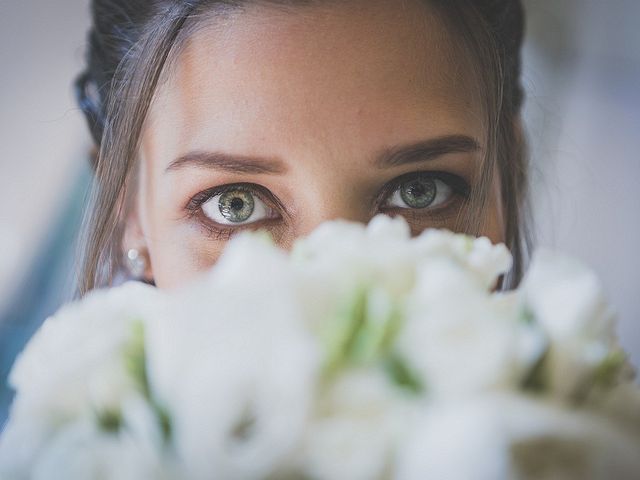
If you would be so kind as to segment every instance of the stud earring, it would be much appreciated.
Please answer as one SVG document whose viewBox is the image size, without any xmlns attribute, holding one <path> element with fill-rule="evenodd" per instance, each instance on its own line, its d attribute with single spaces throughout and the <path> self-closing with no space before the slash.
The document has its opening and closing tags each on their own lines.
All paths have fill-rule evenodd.
<svg viewBox="0 0 640 480">
<path fill-rule="evenodd" d="M 146 269 L 147 265 L 146 258 L 142 255 L 138 249 L 132 248 L 127 251 L 126 256 L 126 261 L 130 274 L 134 277 L 138 279 L 142 278 Z"/>
</svg>

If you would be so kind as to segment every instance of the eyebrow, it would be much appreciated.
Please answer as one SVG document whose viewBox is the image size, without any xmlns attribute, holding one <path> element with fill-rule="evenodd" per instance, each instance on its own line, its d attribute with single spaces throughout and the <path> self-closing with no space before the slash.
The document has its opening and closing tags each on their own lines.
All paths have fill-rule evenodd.
<svg viewBox="0 0 640 480">
<path fill-rule="evenodd" d="M 384 150 L 375 159 L 374 164 L 379 168 L 390 168 L 412 163 L 433 160 L 443 155 L 455 153 L 470 153 L 480 151 L 480 146 L 479 142 L 470 136 L 462 135 L 448 135 L 426 140 L 407 145 L 399 146 Z"/>
<path fill-rule="evenodd" d="M 229 154 L 221 152 L 207 152 L 195 151 L 179 157 L 171 162 L 165 171 L 167 172 L 181 169 L 188 166 L 192 166 L 201 168 L 214 169 L 233 173 L 256 174 L 282 174 L 286 172 L 286 168 L 283 162 L 276 159 L 261 157 Z"/>
<path fill-rule="evenodd" d="M 447 154 L 477 152 L 480 148 L 479 142 L 471 137 L 464 135 L 448 135 L 405 145 L 397 146 L 383 150 L 374 160 L 374 166 L 381 168 L 390 168 L 412 163 L 428 161 Z M 171 162 L 165 171 L 168 172 L 190 167 L 213 169 L 234 173 L 255 174 L 283 174 L 288 170 L 282 160 L 266 157 L 237 155 L 220 152 L 214 152 L 194 151 L 179 157 Z"/>
</svg>

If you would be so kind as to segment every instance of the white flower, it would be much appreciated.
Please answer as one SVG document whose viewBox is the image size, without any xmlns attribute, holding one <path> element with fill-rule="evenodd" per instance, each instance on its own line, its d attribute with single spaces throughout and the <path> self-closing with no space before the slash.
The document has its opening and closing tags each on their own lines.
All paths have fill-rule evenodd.
<svg viewBox="0 0 640 480">
<path fill-rule="evenodd" d="M 516 394 L 491 394 L 466 398 L 458 402 L 436 403 L 427 408 L 421 421 L 415 423 L 415 430 L 401 448 L 396 479 L 408 480 L 425 478 L 425 472 L 432 478 L 493 480 L 532 479 L 550 480 L 555 479 L 605 480 L 611 478 L 626 480 L 635 479 L 640 471 L 640 459 L 637 454 L 639 445 L 637 433 L 589 411 L 572 410 L 559 404 Z"/>
<path fill-rule="evenodd" d="M 413 400 L 397 388 L 381 370 L 369 369 L 356 369 L 344 373 L 317 398 L 316 413 L 310 423 L 302 450 L 299 455 L 299 468 L 305 478 L 328 480 L 342 478 L 352 480 L 382 478 L 392 467 L 396 445 L 410 422 Z"/>
<path fill-rule="evenodd" d="M 522 289 L 526 303 L 534 315 L 536 320 L 542 324 L 554 340 L 559 342 L 570 341 L 576 338 L 600 338 L 609 342 L 614 336 L 613 315 L 605 299 L 601 284 L 595 273 L 573 258 L 541 249 L 534 255 L 529 269 L 523 281 Z"/>
<path fill-rule="evenodd" d="M 18 358 L 10 375 L 10 383 L 17 393 L 11 408 L 9 422 L 0 440 L 0 470 L 21 479 L 17 472 L 28 472 L 44 446 L 51 441 L 64 426 L 80 419 L 92 419 L 95 423 L 100 414 L 118 410 L 121 402 L 139 387 L 128 371 L 123 355 L 134 321 L 148 317 L 160 300 L 154 288 L 136 282 L 130 282 L 116 288 L 92 292 L 81 302 L 68 305 L 46 321 Z"/>
<path fill-rule="evenodd" d="M 464 268 L 466 272 L 475 279 L 479 287 L 486 290 L 492 288 L 496 283 L 499 276 L 505 273 L 511 268 L 512 262 L 511 254 L 504 244 L 493 245 L 487 237 L 474 238 L 463 234 L 458 234 L 445 230 L 427 229 L 416 238 L 416 252 L 415 257 L 418 262 L 422 259 L 438 258 L 442 259 L 449 258 Z"/>
<path fill-rule="evenodd" d="M 307 237 L 297 242 L 292 255 L 297 274 L 301 279 L 301 294 L 305 303 L 315 315 L 314 324 L 320 324 L 333 314 L 331 307 L 346 301 L 368 286 L 386 290 L 394 300 L 401 301 L 414 288 L 417 270 L 425 268 L 432 259 L 449 258 L 467 271 L 480 288 L 488 289 L 495 284 L 499 275 L 506 272 L 511 267 L 512 257 L 504 245 L 494 245 L 486 238 L 474 239 L 468 236 L 441 230 L 425 230 L 419 237 L 411 238 L 409 225 L 402 216 L 392 218 L 385 215 L 377 215 L 366 225 L 342 221 L 326 222 Z"/>
<path fill-rule="evenodd" d="M 80 480 L 93 479 L 116 480 L 167 479 L 180 480 L 170 462 L 162 458 L 161 436 L 155 416 L 146 402 L 140 398 L 132 397 L 123 402 L 122 415 L 127 427 L 117 431 L 105 433 L 90 417 L 81 417 L 62 427 L 45 447 L 32 467 L 32 473 L 28 478 L 35 480 Z"/>
<path fill-rule="evenodd" d="M 472 401 L 435 402 L 425 407 L 421 416 L 416 419 L 405 440 L 399 443 L 396 467 L 392 478 L 399 480 L 422 480 L 426 478 L 453 480 L 510 480 L 514 478 L 509 456 L 509 440 L 505 434 L 501 411 L 491 402 L 483 402 L 474 397 Z"/>
<path fill-rule="evenodd" d="M 148 332 L 148 367 L 151 387 L 170 417 L 173 443 L 188 479 L 226 478 L 263 478 L 283 468 L 302 436 L 314 391 L 317 354 L 315 343 L 304 327 L 304 316 L 295 294 L 295 282 L 289 271 L 284 253 L 252 236 L 243 236 L 234 240 L 210 275 L 199 283 L 177 293 L 165 317 L 157 322 Z"/>
<path fill-rule="evenodd" d="M 308 237 L 297 242 L 291 255 L 275 246 L 265 233 L 247 233 L 234 236 L 213 268 L 182 289 L 166 292 L 135 283 L 91 294 L 48 319 L 16 363 L 10 379 L 17 392 L 9 423 L 0 438 L 0 478 L 9 480 L 144 479 L 174 480 L 310 478 L 319 479 L 417 479 L 430 478 L 495 480 L 632 478 L 640 469 L 640 389 L 630 382 L 629 366 L 615 339 L 611 315 L 596 277 L 575 261 L 546 253 L 537 256 L 520 289 L 507 293 L 493 291 L 500 275 L 509 270 L 512 259 L 505 246 L 446 231 L 427 230 L 413 239 L 405 219 L 377 216 L 367 226 L 341 221 L 326 223 Z"/>
<path fill-rule="evenodd" d="M 416 257 L 410 238 L 409 226 L 402 217 L 391 218 L 383 215 L 378 215 L 367 225 L 343 221 L 327 222 L 319 227 L 307 237 L 296 242 L 292 254 L 292 263 L 299 281 L 299 293 L 310 315 L 310 320 L 313 326 L 320 326 L 335 313 L 336 306 L 347 303 L 363 289 L 370 285 L 386 290 L 395 298 L 402 298 L 413 286 Z"/>
<path fill-rule="evenodd" d="M 556 394 L 562 397 L 571 397 L 580 396 L 589 392 L 582 392 L 593 380 L 594 371 L 611 355 L 620 351 L 615 339 L 614 316 L 604 297 L 602 287 L 595 273 L 576 260 L 541 249 L 534 257 L 530 268 L 523 281 L 521 289 L 522 302 L 529 316 L 543 327 L 551 342 L 551 347 L 546 360 L 546 371 L 548 386 Z"/>
<path fill-rule="evenodd" d="M 517 388 L 524 374 L 536 361 L 544 351 L 545 340 L 540 330 L 517 320 L 518 306 L 513 296 L 487 293 L 477 282 L 475 276 L 447 257 L 434 259 L 421 267 L 416 287 L 407 301 L 405 326 L 400 333 L 396 345 L 397 351 L 415 370 L 425 385 L 428 393 L 434 397 L 467 395 L 491 388 Z"/>
</svg>

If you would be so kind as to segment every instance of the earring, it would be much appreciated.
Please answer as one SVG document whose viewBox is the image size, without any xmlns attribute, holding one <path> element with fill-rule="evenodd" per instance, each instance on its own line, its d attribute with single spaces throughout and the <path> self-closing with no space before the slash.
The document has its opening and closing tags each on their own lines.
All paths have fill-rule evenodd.
<svg viewBox="0 0 640 480">
<path fill-rule="evenodd" d="M 132 248 L 127 251 L 126 256 L 126 262 L 130 273 L 134 277 L 139 279 L 143 277 L 145 271 L 147 266 L 146 258 L 142 255 L 138 249 Z"/>
</svg>

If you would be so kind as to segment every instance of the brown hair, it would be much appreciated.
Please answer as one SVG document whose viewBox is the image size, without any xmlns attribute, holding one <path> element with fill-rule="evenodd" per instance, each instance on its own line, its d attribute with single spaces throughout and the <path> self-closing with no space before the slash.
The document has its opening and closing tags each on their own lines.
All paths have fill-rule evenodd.
<svg viewBox="0 0 640 480">
<path fill-rule="evenodd" d="M 85 218 L 82 242 L 83 249 L 77 294 L 82 295 L 93 288 L 110 285 L 116 271 L 123 268 L 121 246 L 129 180 L 135 170 L 137 153 L 143 125 L 165 66 L 204 16 L 217 16 L 236 11 L 251 3 L 263 3 L 292 6 L 327 3 L 321 0 L 92 0 L 93 25 L 90 32 L 87 68 L 78 78 L 76 85 L 77 97 L 99 151 L 94 160 L 94 183 Z M 476 208 L 463 219 L 465 232 L 477 233 L 480 215 L 486 203 L 488 187 L 494 167 L 500 172 L 505 218 L 506 242 L 514 256 L 514 266 L 505 284 L 514 285 L 521 276 L 529 248 L 526 207 L 527 160 L 520 120 L 523 95 L 520 83 L 520 55 L 524 26 L 524 14 L 519 0 L 422 0 L 436 8 L 460 42 L 459 47 L 473 63 L 485 102 L 488 141 L 482 177 L 474 194 Z"/>
</svg>

